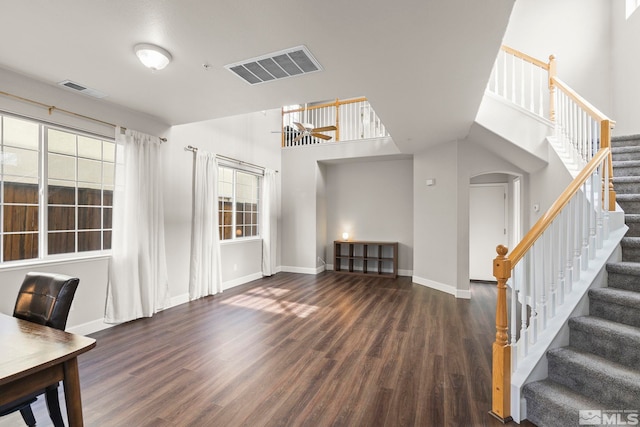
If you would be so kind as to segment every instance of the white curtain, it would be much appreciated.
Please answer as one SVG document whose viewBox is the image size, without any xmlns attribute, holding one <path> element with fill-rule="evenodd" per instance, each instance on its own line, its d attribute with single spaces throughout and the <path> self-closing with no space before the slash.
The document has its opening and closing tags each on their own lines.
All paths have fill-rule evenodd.
<svg viewBox="0 0 640 427">
<path fill-rule="evenodd" d="M 193 208 L 189 294 L 191 300 L 222 292 L 221 264 L 218 222 L 218 178 L 216 158 L 214 154 L 198 151 L 196 155 L 194 173 Z"/>
<path fill-rule="evenodd" d="M 276 171 L 265 169 L 262 188 L 262 216 L 261 220 L 262 252 L 262 270 L 263 276 L 270 276 L 276 273 L 277 214 Z"/>
<path fill-rule="evenodd" d="M 105 311 L 105 323 L 120 323 L 143 317 L 148 317 L 168 306 L 169 292 L 166 262 L 164 234 L 164 209 L 163 202 L 160 148 L 161 142 L 159 138 L 131 130 L 122 135 L 120 128 L 116 128 L 116 173 L 113 206 L 112 256 L 109 265 L 109 278 Z"/>
</svg>

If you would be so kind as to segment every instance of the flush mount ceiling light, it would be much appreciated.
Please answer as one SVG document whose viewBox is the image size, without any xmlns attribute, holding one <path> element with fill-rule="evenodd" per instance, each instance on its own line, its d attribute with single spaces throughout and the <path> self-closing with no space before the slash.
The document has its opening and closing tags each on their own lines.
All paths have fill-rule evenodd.
<svg viewBox="0 0 640 427">
<path fill-rule="evenodd" d="M 172 58 L 170 53 L 164 49 L 155 45 L 142 43 L 134 46 L 134 51 L 141 62 L 147 67 L 154 71 L 163 69 L 169 64 Z"/>
</svg>

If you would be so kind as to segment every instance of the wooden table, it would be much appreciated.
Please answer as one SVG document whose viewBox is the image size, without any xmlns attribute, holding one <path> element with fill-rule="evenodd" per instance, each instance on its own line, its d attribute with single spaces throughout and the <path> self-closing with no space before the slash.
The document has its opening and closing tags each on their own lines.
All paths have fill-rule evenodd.
<svg viewBox="0 0 640 427">
<path fill-rule="evenodd" d="M 95 339 L 69 333 L 19 319 L 0 313 L 0 405 L 8 403 L 63 380 L 68 419 L 70 427 L 83 426 L 83 422 L 77 356 L 96 346 Z"/>
</svg>

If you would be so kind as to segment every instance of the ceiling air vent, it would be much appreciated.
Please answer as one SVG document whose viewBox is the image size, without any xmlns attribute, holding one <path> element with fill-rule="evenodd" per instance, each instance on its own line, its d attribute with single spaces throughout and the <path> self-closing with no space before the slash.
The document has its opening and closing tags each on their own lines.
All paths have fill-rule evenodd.
<svg viewBox="0 0 640 427">
<path fill-rule="evenodd" d="M 75 82 L 69 80 L 65 80 L 58 83 L 60 85 L 66 88 L 92 97 L 101 99 L 107 96 L 107 94 L 94 89 L 88 88 Z"/>
<path fill-rule="evenodd" d="M 296 47 L 250 59 L 232 64 L 225 65 L 225 68 L 229 70 L 248 83 L 252 85 L 299 75 L 311 73 L 323 70 L 322 67 L 305 46 Z"/>
</svg>

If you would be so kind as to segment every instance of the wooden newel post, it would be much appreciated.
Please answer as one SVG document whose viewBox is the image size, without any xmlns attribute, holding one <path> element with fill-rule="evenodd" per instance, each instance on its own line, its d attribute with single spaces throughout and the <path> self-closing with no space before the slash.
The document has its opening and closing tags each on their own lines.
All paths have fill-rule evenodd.
<svg viewBox="0 0 640 427">
<path fill-rule="evenodd" d="M 505 423 L 511 420 L 510 398 L 511 366 L 511 348 L 508 343 L 507 302 L 507 287 L 506 283 L 511 275 L 511 261 L 506 257 L 508 250 L 505 246 L 499 245 L 496 249 L 498 256 L 494 259 L 493 268 L 493 274 L 497 281 L 496 328 L 496 338 L 493 344 L 492 391 L 492 408 L 490 413 Z"/>
<path fill-rule="evenodd" d="M 556 76 L 556 61 L 554 55 L 549 56 L 548 81 L 548 87 L 550 92 L 549 103 L 549 120 L 553 122 L 555 121 L 555 84 L 554 79 Z"/>
</svg>

